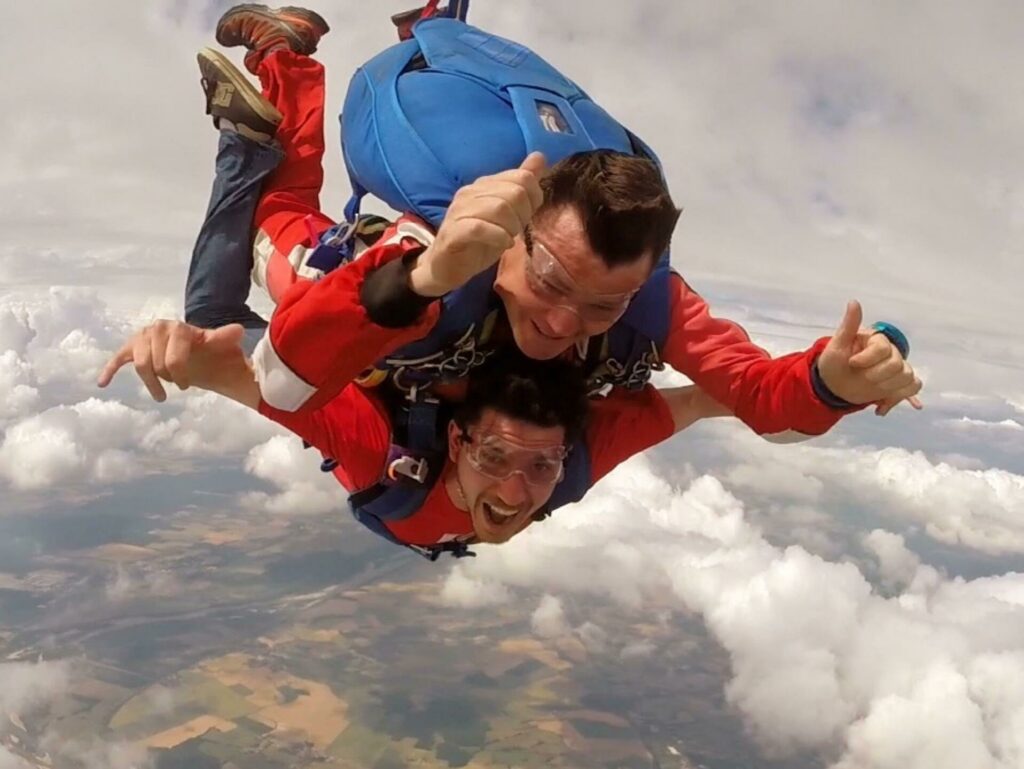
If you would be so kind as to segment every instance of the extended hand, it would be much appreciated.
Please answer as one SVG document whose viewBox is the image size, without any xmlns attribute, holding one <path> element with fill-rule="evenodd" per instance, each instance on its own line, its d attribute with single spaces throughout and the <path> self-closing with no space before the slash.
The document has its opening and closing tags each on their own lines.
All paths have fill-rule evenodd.
<svg viewBox="0 0 1024 769">
<path fill-rule="evenodd" d="M 823 382 L 833 394 L 852 404 L 877 403 L 876 414 L 883 416 L 903 400 L 908 400 L 916 410 L 924 407 L 916 395 L 922 388 L 922 382 L 891 341 L 883 335 L 861 327 L 863 312 L 859 302 L 851 301 L 836 333 L 818 358 L 818 369 Z"/>
<path fill-rule="evenodd" d="M 229 374 L 238 371 L 239 365 L 249 368 L 240 344 L 243 334 L 242 325 L 234 324 L 215 329 L 202 329 L 179 321 L 159 320 L 134 334 L 108 362 L 98 378 L 98 385 L 105 388 L 121 368 L 130 362 L 134 363 L 135 371 L 156 401 L 163 402 L 167 396 L 161 381 L 172 382 L 183 390 L 193 385 L 201 388 L 221 391 L 220 386 Z"/>
<path fill-rule="evenodd" d="M 440 296 L 461 286 L 474 276 L 493 265 L 523 231 L 544 200 L 539 181 L 545 169 L 544 155 L 535 152 L 530 154 L 518 168 L 483 177 L 457 191 L 433 243 L 419 258 L 410 275 L 411 288 L 421 296 Z"/>
</svg>

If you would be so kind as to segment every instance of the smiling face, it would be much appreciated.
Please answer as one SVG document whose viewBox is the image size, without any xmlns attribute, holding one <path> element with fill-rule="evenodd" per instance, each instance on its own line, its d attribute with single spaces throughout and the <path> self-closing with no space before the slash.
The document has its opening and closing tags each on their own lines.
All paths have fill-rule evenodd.
<svg viewBox="0 0 1024 769">
<path fill-rule="evenodd" d="M 469 513 L 477 539 L 482 542 L 495 544 L 505 542 L 527 526 L 536 512 L 548 502 L 561 474 L 562 460 L 565 450 L 565 429 L 561 426 L 541 426 L 508 416 L 487 407 L 478 421 L 468 427 L 466 433 L 453 421 L 448 427 L 448 450 L 452 466 L 445 481 L 451 500 Z"/>
<path fill-rule="evenodd" d="M 534 359 L 545 360 L 556 357 L 574 345 L 608 330 L 627 308 L 629 300 L 650 275 L 654 262 L 652 254 L 643 254 L 633 261 L 609 268 L 590 245 L 580 217 L 574 208 L 566 206 L 548 212 L 534 221 L 525 237 L 518 237 L 515 243 L 501 258 L 494 287 L 503 301 L 516 344 L 523 353 Z"/>
</svg>

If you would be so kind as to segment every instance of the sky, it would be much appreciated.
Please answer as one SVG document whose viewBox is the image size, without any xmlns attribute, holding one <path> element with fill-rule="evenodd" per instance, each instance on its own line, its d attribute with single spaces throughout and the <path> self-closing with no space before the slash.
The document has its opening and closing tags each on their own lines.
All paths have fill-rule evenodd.
<svg viewBox="0 0 1024 769">
<path fill-rule="evenodd" d="M 1024 65 L 1024 6 L 1014 2 L 720 2 L 475 0 L 470 21 L 539 50 L 658 151 L 682 214 L 672 260 L 721 315 L 738 320 L 773 354 L 802 347 L 837 326 L 847 298 L 861 299 L 867 318 L 897 321 L 912 339 L 912 360 L 925 380 L 925 412 L 853 417 L 825 438 L 794 446 L 772 446 L 732 424 L 703 425 L 619 469 L 583 502 L 517 540 L 449 570 L 442 596 L 469 612 L 496 602 L 530 602 L 537 635 L 596 634 L 574 607 L 585 596 L 699 616 L 733 661 L 726 696 L 767 756 L 815 751 L 830 769 L 1024 767 L 1024 349 L 1017 322 L 1024 279 L 1024 100 L 1016 83 Z M 235 457 L 252 483 L 236 504 L 287 515 L 330 512 L 341 499 L 297 443 L 260 419 L 201 393 L 178 394 L 159 407 L 126 375 L 103 393 L 91 385 L 102 362 L 128 333 L 152 317 L 180 317 L 185 268 L 209 190 L 216 136 L 204 112 L 194 57 L 227 3 L 191 0 L 43 1 L 4 9 L 0 168 L 0 516 L 25 516 L 53 502 L 107 493 L 114 501 L 147 474 L 175 471 L 183 488 L 210 457 Z M 326 0 L 315 6 L 333 25 L 318 54 L 328 67 L 328 103 L 339 106 L 352 69 L 393 39 L 386 17 L 406 3 Z M 0 665 L 0 705 L 17 713 L 61 694 L 74 670 L 60 663 Z M 338 153 L 329 148 L 324 208 L 339 212 L 348 192 Z M 328 109 L 328 146 L 337 147 L 337 123 Z M 657 653 L 621 642 L 621 653 Z"/>
</svg>

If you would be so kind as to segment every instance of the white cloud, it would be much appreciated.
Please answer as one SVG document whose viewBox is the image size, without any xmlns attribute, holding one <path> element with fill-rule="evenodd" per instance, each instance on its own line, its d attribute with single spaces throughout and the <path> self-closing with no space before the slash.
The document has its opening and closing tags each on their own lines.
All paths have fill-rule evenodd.
<svg viewBox="0 0 1024 769">
<path fill-rule="evenodd" d="M 37 489 L 56 484 L 69 484 L 82 481 L 102 481 L 121 480 L 135 475 L 139 471 L 129 450 L 137 445 L 158 420 L 156 412 L 142 412 L 113 401 L 102 401 L 94 398 L 71 406 L 58 406 L 14 424 L 7 430 L 0 447 L 0 475 L 16 489 Z"/>
<path fill-rule="evenodd" d="M 879 529 L 875 529 L 863 537 L 863 543 L 878 559 L 880 576 L 885 584 L 894 587 L 909 585 L 921 564 L 919 557 L 907 548 L 903 536 Z"/>
<path fill-rule="evenodd" d="M 312 449 L 303 449 L 301 441 L 297 437 L 278 435 L 251 450 L 245 460 L 244 465 L 246 472 L 277 487 L 278 493 L 251 492 L 243 495 L 243 504 L 261 509 L 274 514 L 313 514 L 346 510 L 347 493 L 332 474 L 320 472 L 320 454 Z"/>
<path fill-rule="evenodd" d="M 138 476 L 147 465 L 157 470 L 172 460 L 238 454 L 275 435 L 280 436 L 282 430 L 253 411 L 214 394 L 191 391 L 184 396 L 172 394 L 164 411 L 179 407 L 177 415 L 161 420 L 159 411 L 137 409 L 116 401 L 93 398 L 68 406 L 57 406 L 10 424 L 0 441 L 0 477 L 21 491 L 82 482 L 106 484 L 126 481 Z M 289 478 L 286 471 L 272 466 L 289 453 L 285 452 L 253 466 L 269 480 L 276 479 L 286 486 L 304 484 L 293 492 L 300 495 L 311 489 L 312 473 L 300 472 L 300 476 Z M 313 484 L 321 491 L 299 505 L 305 510 L 324 510 L 323 484 Z M 291 456 L 289 469 L 306 468 Z M 311 462 L 314 456 L 308 452 L 303 456 Z"/>
<path fill-rule="evenodd" d="M 852 562 L 829 562 L 797 546 L 773 547 L 748 523 L 741 503 L 712 477 L 700 477 L 680 494 L 671 494 L 642 458 L 604 480 L 593 496 L 500 548 L 482 550 L 477 560 L 454 567 L 448 585 L 486 585 L 491 593 L 504 589 L 537 590 L 556 596 L 569 592 L 606 598 L 663 596 L 666 584 L 682 610 L 699 613 L 732 660 L 732 676 L 726 688 L 727 699 L 743 715 L 748 729 L 768 753 L 781 755 L 810 750 L 833 756 L 837 769 L 898 766 L 970 766 L 1011 769 L 1023 759 L 1017 730 L 1024 715 L 1024 690 L 1019 675 L 1002 680 L 996 672 L 1024 654 L 1024 574 L 970 580 L 945 578 L 908 550 L 900 537 L 882 532 L 870 534 L 865 544 L 878 555 L 882 573 L 898 591 L 890 598 L 877 592 Z M 644 569 L 618 569 L 608 552 L 634 552 Z M 601 571 L 611 571 L 626 588 L 595 577 Z M 951 744 L 945 754 L 932 746 Z M 587 633 L 600 646 L 600 633 Z M 544 568 L 557 561 L 559 570 Z"/>
<path fill-rule="evenodd" d="M 5 748 L 0 745 L 0 769 L 31 769 L 29 764 L 17 756 L 11 753 Z"/>
<path fill-rule="evenodd" d="M 531 616 L 531 626 L 534 633 L 543 638 L 554 638 L 566 635 L 572 630 L 566 619 L 561 600 L 554 596 L 547 594 L 542 597 L 538 606 Z"/>
<path fill-rule="evenodd" d="M 178 415 L 156 425 L 141 440 L 142 447 L 152 452 L 169 451 L 182 456 L 202 456 L 230 454 L 248 450 L 274 436 L 283 433 L 282 429 L 253 410 L 214 393 L 190 389 L 182 396 L 174 396 L 183 407 Z"/>
<path fill-rule="evenodd" d="M 467 609 L 476 609 L 509 602 L 512 594 L 509 589 L 503 585 L 490 580 L 470 577 L 462 570 L 456 568 L 451 573 L 445 583 L 441 593 L 441 599 L 447 605 Z"/>
<path fill-rule="evenodd" d="M 127 566 L 119 564 L 111 580 L 106 583 L 105 596 L 110 602 L 125 602 L 134 599 L 173 595 L 181 592 L 182 586 L 174 572 L 163 569 L 152 569 L 144 565 L 134 566 Z"/>
<path fill-rule="evenodd" d="M 16 716 L 25 721 L 27 716 L 42 709 L 59 706 L 68 695 L 74 674 L 73 666 L 69 661 L 0 662 L 0 714 Z M 43 736 L 42 745 L 51 755 L 72 759 L 87 769 L 149 769 L 152 765 L 145 748 L 134 744 L 104 742 L 96 738 L 70 740 L 51 731 Z M 30 765 L 0 746 L 0 769 L 25 769 Z"/>
<path fill-rule="evenodd" d="M 972 418 L 966 416 L 955 420 L 948 420 L 949 424 L 955 428 L 964 429 L 997 430 L 1024 431 L 1024 425 L 1012 419 L 1005 419 L 997 421 L 989 421 Z"/>
<path fill-rule="evenodd" d="M 69 663 L 62 661 L 41 661 L 37 662 L 0 662 L 0 713 L 12 713 L 20 716 L 46 706 L 64 696 L 69 687 L 71 672 Z"/>
<path fill-rule="evenodd" d="M 15 350 L 10 349 L 0 353 L 0 424 L 6 419 L 23 415 L 35 406 L 39 400 L 39 392 L 32 384 L 33 380 L 31 369 L 27 362 L 20 358 Z"/>
<path fill-rule="evenodd" d="M 726 475 L 733 482 L 756 492 L 764 487 L 764 478 L 776 475 L 783 478 L 805 475 L 815 479 L 828 489 L 830 499 L 838 499 L 843 495 L 868 509 L 899 519 L 923 524 L 928 535 L 944 543 L 964 546 L 990 554 L 1024 553 L 1024 477 L 1001 469 L 965 469 L 943 462 L 933 462 L 921 452 L 892 448 L 877 450 L 866 448 L 827 448 L 812 445 L 775 448 L 744 435 L 732 433 L 725 447 L 736 459 L 738 467 Z M 807 493 L 798 486 L 791 488 L 768 481 L 771 496 L 803 499 Z"/>
<path fill-rule="evenodd" d="M 54 287 L 33 298 L 0 296 L 0 419 L 23 416 L 39 405 L 46 406 L 95 393 L 95 379 L 100 367 L 107 359 L 114 344 L 123 334 L 123 326 L 111 316 L 104 302 L 91 290 Z"/>
<path fill-rule="evenodd" d="M 20 356 L 26 351 L 28 343 L 32 340 L 35 334 L 31 327 L 23 309 L 4 306 L 0 306 L 0 352 L 12 351 Z"/>
<path fill-rule="evenodd" d="M 940 664 L 928 670 L 923 678 L 905 695 L 890 695 L 879 700 L 866 717 L 853 725 L 850 731 L 847 753 L 834 765 L 834 769 L 960 769 L 964 767 L 1010 767 L 1016 764 L 998 762 L 985 743 L 985 726 L 980 708 L 970 697 L 966 678 L 950 664 Z"/>
<path fill-rule="evenodd" d="M 646 639 L 628 643 L 619 654 L 622 659 L 627 660 L 650 657 L 657 649 L 656 644 L 652 641 Z"/>
<path fill-rule="evenodd" d="M 609 635 L 603 628 L 591 621 L 586 621 L 575 630 L 576 634 L 585 647 L 592 653 L 599 654 L 605 653 L 609 647 Z"/>
<path fill-rule="evenodd" d="M 74 761 L 84 769 L 152 769 L 155 763 L 145 746 L 137 743 L 117 742 L 107 742 L 95 737 L 89 737 L 67 740 L 55 734 L 50 734 L 44 744 L 50 754 Z"/>
</svg>

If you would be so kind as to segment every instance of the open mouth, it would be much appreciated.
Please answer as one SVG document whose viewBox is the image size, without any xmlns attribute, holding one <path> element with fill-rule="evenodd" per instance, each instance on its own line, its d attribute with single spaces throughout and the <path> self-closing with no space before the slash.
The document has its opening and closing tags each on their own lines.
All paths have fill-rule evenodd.
<svg viewBox="0 0 1024 769">
<path fill-rule="evenodd" d="M 541 337 L 554 342 L 563 342 L 573 337 L 568 336 L 555 336 L 544 332 L 536 322 L 532 321 L 531 322 L 536 331 Z"/>
<path fill-rule="evenodd" d="M 514 508 L 507 508 L 486 502 L 483 502 L 483 510 L 489 523 L 494 526 L 503 526 L 513 519 L 518 511 Z"/>
</svg>

